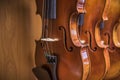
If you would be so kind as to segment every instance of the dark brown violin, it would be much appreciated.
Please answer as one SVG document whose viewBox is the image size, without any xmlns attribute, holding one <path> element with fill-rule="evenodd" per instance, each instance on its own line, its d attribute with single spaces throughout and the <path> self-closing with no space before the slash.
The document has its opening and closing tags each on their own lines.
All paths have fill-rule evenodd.
<svg viewBox="0 0 120 80">
<path fill-rule="evenodd" d="M 120 66 L 119 68 L 120 64 L 120 48 L 117 46 L 119 46 L 119 42 L 116 35 L 116 29 L 118 28 L 120 16 L 120 9 L 119 4 L 120 6 L 120 1 L 118 0 L 109 0 L 110 4 L 108 9 L 107 7 L 103 14 L 103 19 L 100 21 L 98 23 L 96 27 L 96 41 L 99 47 L 104 47 L 109 53 L 110 59 L 109 57 L 110 61 L 110 68 L 107 73 L 105 77 L 105 79 L 110 80 L 108 79 L 113 80 L 119 80 L 120 78 L 119 75 L 120 77 Z M 119 78 L 117 78 L 118 76 Z"/>
<path fill-rule="evenodd" d="M 107 60 L 110 60 L 106 58 L 110 56 L 108 55 L 105 55 L 104 52 L 106 52 L 108 54 L 107 51 L 104 50 L 104 48 L 100 48 L 97 44 L 95 38 L 95 27 L 98 21 L 101 19 L 104 8 L 106 3 L 105 0 L 87 0 L 85 5 L 86 13 L 84 16 L 84 22 L 82 26 L 80 26 L 80 31 L 79 35 L 80 33 L 81 40 L 85 40 L 85 42 L 89 44 L 88 46 L 88 50 L 90 58 L 90 62 L 91 64 L 89 74 L 87 78 L 87 80 L 102 80 L 104 77 L 108 69 L 109 65 L 107 65 Z"/>
<path fill-rule="evenodd" d="M 42 20 L 42 35 L 40 39 L 41 40 L 36 41 L 36 45 L 35 60 L 36 68 L 33 69 L 33 71 L 36 76 L 39 80 L 84 80 L 88 77 L 84 74 L 87 74 L 88 76 L 89 64 L 88 55 L 86 55 L 87 50 L 84 47 L 80 52 L 80 48 L 75 46 L 72 42 L 71 39 L 69 29 L 69 25 L 70 17 L 73 12 L 77 12 L 76 6 L 77 2 L 77 0 L 36 0 L 37 8 L 37 14 L 39 14 L 41 16 Z M 84 57 L 80 55 L 80 53 L 81 51 L 83 56 L 84 54 Z M 86 67 L 87 65 L 88 69 L 83 67 Z M 86 71 L 88 72 L 85 72 Z"/>
</svg>

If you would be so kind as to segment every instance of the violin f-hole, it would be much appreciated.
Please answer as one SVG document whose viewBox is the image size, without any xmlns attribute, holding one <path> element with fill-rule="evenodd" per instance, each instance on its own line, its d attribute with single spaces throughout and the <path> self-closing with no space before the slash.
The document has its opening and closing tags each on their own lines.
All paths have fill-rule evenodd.
<svg viewBox="0 0 120 80">
<path fill-rule="evenodd" d="M 63 34 L 63 41 L 65 48 L 68 52 L 72 52 L 73 51 L 73 47 L 72 46 L 68 47 L 67 44 L 66 37 L 67 39 L 66 35 L 66 31 L 64 27 L 63 26 L 59 26 L 59 30 L 62 30 Z"/>
<path fill-rule="evenodd" d="M 107 36 L 108 41 L 107 44 L 109 45 L 108 49 L 111 51 L 112 51 L 116 48 L 113 47 L 110 47 L 110 40 L 111 40 L 110 37 L 109 33 L 106 32 L 104 35 Z"/>
<path fill-rule="evenodd" d="M 85 32 L 88 36 L 89 46 L 90 50 L 93 52 L 97 50 L 97 47 L 92 47 L 92 37 L 90 32 L 89 31 L 85 31 Z"/>
</svg>

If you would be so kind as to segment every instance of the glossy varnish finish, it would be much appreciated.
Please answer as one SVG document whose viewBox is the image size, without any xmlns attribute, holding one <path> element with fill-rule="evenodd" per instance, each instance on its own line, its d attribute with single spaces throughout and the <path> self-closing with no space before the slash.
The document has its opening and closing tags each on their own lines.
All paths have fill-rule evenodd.
<svg viewBox="0 0 120 80">
<path fill-rule="evenodd" d="M 116 29 L 119 23 L 120 13 L 119 9 L 120 10 L 119 6 L 120 4 L 119 0 L 111 0 L 109 7 L 106 12 L 107 14 L 107 18 L 108 16 L 107 20 L 105 20 L 103 25 L 105 26 L 101 29 L 98 29 L 99 35 L 95 35 L 97 36 L 96 39 L 96 40 L 98 43 L 99 47 L 106 47 L 107 51 L 109 52 L 110 60 L 110 68 L 107 73 L 105 77 L 105 79 L 112 79 L 117 80 L 115 79 L 119 80 L 119 78 L 113 79 L 116 77 L 120 76 L 120 71 L 119 73 L 120 69 L 119 67 L 120 65 L 120 51 L 119 47 L 116 46 L 114 42 L 115 40 L 113 39 L 118 38 L 120 37 L 118 35 L 114 36 L 113 34 L 115 33 L 113 32 L 117 33 L 115 29 Z M 102 41 L 102 44 L 100 45 L 104 45 L 102 46 L 99 45 Z M 99 26 L 97 27 L 100 27 L 100 23 Z M 118 44 L 118 42 L 115 43 Z M 96 32 L 95 34 L 97 34 Z M 104 21 L 104 18 L 103 19 Z"/>
<path fill-rule="evenodd" d="M 72 13 L 76 11 L 76 2 L 78 1 L 74 0 L 57 0 L 57 14 L 56 19 L 50 20 L 48 21 L 52 22 L 52 25 L 51 27 L 49 24 L 48 29 L 49 32 L 51 32 L 47 37 L 53 38 L 57 38 L 58 40 L 59 41 L 52 42 L 48 42 L 49 45 L 53 45 L 49 47 L 52 48 L 53 53 L 51 53 L 51 54 L 56 56 L 57 58 L 57 63 L 56 72 L 57 80 L 80 80 L 82 79 L 82 75 L 83 71 L 81 70 L 83 70 L 82 61 L 81 57 L 79 53 L 80 53 L 80 49 L 74 46 L 72 42 L 71 41 L 69 31 L 69 18 Z M 44 46 L 41 45 L 41 43 L 45 43 L 40 40 L 38 41 L 36 41 L 36 49 L 35 58 L 36 66 L 40 66 L 41 70 L 43 65 L 44 68 L 44 66 L 48 67 L 50 66 L 47 63 L 43 48 Z M 36 0 L 38 9 L 37 11 L 40 16 L 42 13 L 42 0 Z M 53 80 L 53 76 L 48 76 L 50 80 L 52 78 Z M 42 69 L 46 71 L 46 75 L 50 75 L 48 74 L 46 69 Z M 52 30 L 52 32 L 50 31 L 52 26 Z M 41 76 L 40 80 L 43 78 Z M 44 27 L 45 26 L 41 27 L 44 28 Z M 49 73 L 52 74 L 52 72 Z M 45 65 L 46 64 L 47 64 L 47 66 Z M 50 68 L 49 70 L 51 71 Z M 41 4 L 38 4 L 39 3 Z"/>
<path fill-rule="evenodd" d="M 106 72 L 106 66 L 105 55 L 102 53 L 104 53 L 104 49 L 101 48 L 97 46 L 94 35 L 95 27 L 95 26 L 98 20 L 99 21 L 101 19 L 102 15 L 105 5 L 105 0 L 93 0 L 92 2 L 89 0 L 87 0 L 85 5 L 86 13 L 84 17 L 84 23 L 82 27 L 81 29 L 80 27 L 80 32 L 82 29 L 82 32 L 80 33 L 82 40 L 85 40 L 87 44 L 88 42 L 89 44 L 89 52 L 90 60 L 91 64 L 90 71 L 88 78 L 88 80 L 98 80 L 103 79 Z"/>
<path fill-rule="evenodd" d="M 83 25 L 84 17 L 84 16 L 86 12 L 85 7 L 85 2 L 87 1 L 83 0 L 78 0 L 76 6 L 77 11 L 72 13 L 70 16 L 70 20 L 69 25 L 70 30 L 69 33 L 70 31 L 70 36 L 73 43 L 76 47 L 80 47 L 80 53 L 79 53 L 81 57 L 83 65 L 83 73 L 82 80 L 88 79 L 87 78 L 89 74 L 90 68 L 91 64 L 90 66 L 90 61 L 88 49 L 88 44 L 84 44 L 85 42 L 85 40 L 81 40 L 80 36 L 79 32 L 80 34 L 79 30 L 79 26 L 82 26 Z"/>
<path fill-rule="evenodd" d="M 43 22 L 43 24 L 42 28 L 45 28 L 41 31 L 46 35 L 41 37 L 41 40 L 37 41 L 36 42 L 36 49 L 35 58 L 36 66 L 39 66 L 40 70 L 40 71 L 44 73 L 43 76 L 45 75 L 47 76 L 46 79 L 60 80 L 77 80 L 81 79 L 85 80 L 87 76 L 87 79 L 88 80 L 100 80 L 104 78 L 106 75 L 106 79 L 109 74 L 113 75 L 114 77 L 114 73 L 116 74 L 117 70 L 113 73 L 110 73 L 111 67 L 109 71 L 108 70 L 110 66 L 111 55 L 109 58 L 108 45 L 104 45 L 103 47 L 100 46 L 96 43 L 98 39 L 96 38 L 95 37 L 95 28 L 99 21 L 103 18 L 103 20 L 107 20 L 110 18 L 107 18 L 108 13 L 107 9 L 109 9 L 106 5 L 110 4 L 109 0 L 106 1 L 104 0 L 99 1 L 95 0 L 93 2 L 89 1 L 86 1 L 85 6 L 84 4 L 86 10 L 84 16 L 84 21 L 82 25 L 78 25 L 77 20 L 79 16 L 78 16 L 80 12 L 82 11 L 77 8 L 76 10 L 76 5 L 77 1 L 74 1 L 70 0 L 68 5 L 66 5 L 64 4 L 68 2 L 66 1 L 61 1 L 57 0 L 57 15 L 56 19 L 46 19 L 44 24 L 44 18 L 42 18 Z M 51 66 L 52 65 L 48 64 L 47 58 L 45 56 L 45 50 L 46 43 L 48 44 L 50 49 L 52 49 L 52 53 L 49 54 L 57 57 L 56 67 L 55 65 Z M 40 15 L 45 13 L 42 10 L 42 5 L 45 0 L 36 0 L 37 4 L 37 13 Z M 87 56 L 89 56 L 89 60 L 87 57 L 87 61 L 91 63 L 90 64 L 89 66 L 84 65 L 85 62 L 84 56 L 81 55 L 85 53 L 87 52 Z M 43 40 L 42 38 L 49 38 L 53 39 L 55 38 L 59 40 L 57 41 L 51 42 L 41 41 Z M 84 49 L 82 44 L 87 45 Z M 39 77 L 39 79 L 45 79 L 44 77 Z M 105 40 L 109 41 L 109 37 Z M 48 24 L 45 23 L 49 20 Z M 82 43 L 83 39 L 85 42 Z M 99 40 L 101 44 L 102 41 Z M 85 74 L 88 75 L 88 76 L 83 75 Z M 43 26 L 46 25 L 47 25 L 47 27 Z M 52 26 L 49 26 L 51 25 L 52 23 Z M 77 28 L 80 27 L 80 29 Z M 70 75 L 69 76 L 69 77 L 66 76 Z M 63 16 L 65 17 L 60 17 Z M 96 35 L 99 36 L 101 35 Z M 54 68 L 56 69 L 51 69 Z M 86 71 L 84 70 L 87 69 Z M 48 36 L 47 34 L 48 32 Z"/>
<path fill-rule="evenodd" d="M 106 74 L 109 69 L 110 67 L 110 58 L 108 48 L 109 46 L 103 43 L 105 43 L 101 38 L 101 34 L 102 36 L 101 31 L 104 27 L 104 22 L 108 20 L 108 12 L 110 11 L 108 11 L 110 7 L 111 1 L 112 0 L 106 0 L 106 1 L 103 13 L 102 14 L 101 19 L 97 21 L 99 22 L 96 23 L 95 30 L 95 38 L 96 42 L 99 47 L 104 49 L 104 52 L 103 52 L 105 59 L 106 64 L 106 68 L 105 72 Z"/>
</svg>

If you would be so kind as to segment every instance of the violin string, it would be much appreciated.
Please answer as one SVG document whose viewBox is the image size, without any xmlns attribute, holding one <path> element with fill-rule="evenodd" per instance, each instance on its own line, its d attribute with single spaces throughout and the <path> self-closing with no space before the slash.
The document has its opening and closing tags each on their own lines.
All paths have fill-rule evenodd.
<svg viewBox="0 0 120 80">
<path fill-rule="evenodd" d="M 44 15 L 45 11 L 45 1 L 43 1 L 42 14 L 42 38 L 46 37 L 45 36 L 44 29 L 45 31 L 45 13 Z"/>
<path fill-rule="evenodd" d="M 48 36 L 48 8 L 47 4 L 48 6 L 47 1 L 49 0 L 45 0 L 45 19 L 46 17 L 45 22 L 45 37 L 47 40 Z M 46 54 L 49 54 L 48 42 L 46 41 L 45 40 L 46 50 Z"/>
<path fill-rule="evenodd" d="M 48 15 L 46 14 L 48 14 L 47 10 L 48 12 L 47 8 L 48 10 L 47 4 L 47 0 L 42 1 L 44 2 L 43 5 L 44 3 L 43 7 L 44 7 L 43 11 L 44 10 L 43 14 L 44 16 L 43 15 L 44 19 L 43 22 L 44 20 L 43 26 L 43 30 L 44 28 L 43 32 L 44 36 L 42 37 L 47 39 L 48 35 Z M 48 54 L 49 54 L 49 50 L 48 43 L 46 40 L 44 43 L 45 44 L 44 51 L 45 55 Z"/>
<path fill-rule="evenodd" d="M 53 19 L 51 19 L 51 32 L 50 32 L 52 36 L 53 30 Z M 51 53 L 53 53 L 53 46 L 54 45 L 50 44 L 51 48 Z M 51 13 L 51 15 L 52 15 L 52 14 Z"/>
<path fill-rule="evenodd" d="M 43 1 L 42 14 L 42 37 L 40 38 L 45 38 L 45 15 L 46 17 L 45 13 L 46 5 L 46 1 L 45 0 Z M 46 53 L 46 44 L 43 48 L 44 53 Z M 44 45 L 44 42 L 43 43 Z"/>
<path fill-rule="evenodd" d="M 49 36 L 49 31 L 48 31 L 50 26 L 49 25 L 49 0 L 47 0 L 46 4 L 47 2 L 46 6 L 48 7 L 46 8 L 47 14 L 47 18 L 46 22 L 47 28 L 47 35 L 46 35 L 48 40 Z M 48 42 L 50 41 L 46 41 L 47 49 L 48 54 L 50 55 L 51 52 L 50 51 L 49 43 Z"/>
<path fill-rule="evenodd" d="M 52 40 L 51 34 L 52 36 L 52 30 L 53 24 L 52 26 L 53 21 L 52 16 L 54 14 L 49 13 L 50 15 L 50 30 L 49 35 L 50 33 L 50 37 Z M 49 48 L 50 46 L 50 52 L 53 53 L 52 43 L 51 42 Z M 49 8 L 50 6 L 50 10 L 51 8 L 52 4 L 50 4 Z M 52 11 L 50 11 L 50 12 L 51 12 Z"/>
</svg>

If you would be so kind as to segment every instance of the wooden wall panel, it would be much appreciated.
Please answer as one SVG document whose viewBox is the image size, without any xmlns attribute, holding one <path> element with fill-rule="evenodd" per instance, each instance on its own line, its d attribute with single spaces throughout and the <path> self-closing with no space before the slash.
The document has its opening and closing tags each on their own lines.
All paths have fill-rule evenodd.
<svg viewBox="0 0 120 80">
<path fill-rule="evenodd" d="M 38 17 L 35 13 L 36 11 L 36 7 L 35 0 L 0 0 L 0 80 L 35 80 L 35 78 L 32 72 L 32 68 L 33 68 L 35 64 L 34 61 L 35 44 L 34 40 L 40 38 L 41 30 L 41 20 L 39 15 Z"/>
</svg>

